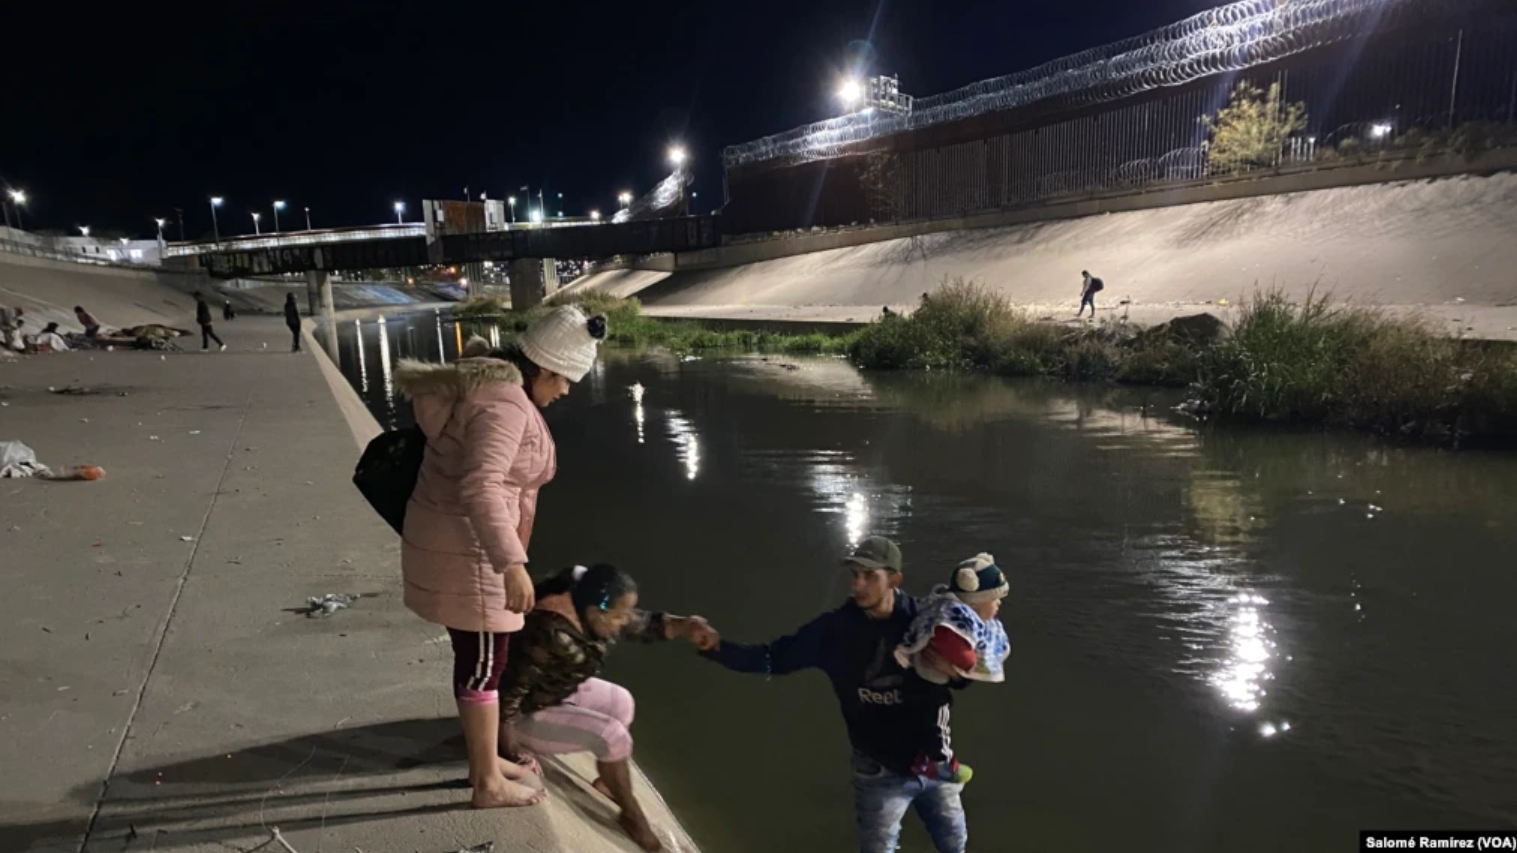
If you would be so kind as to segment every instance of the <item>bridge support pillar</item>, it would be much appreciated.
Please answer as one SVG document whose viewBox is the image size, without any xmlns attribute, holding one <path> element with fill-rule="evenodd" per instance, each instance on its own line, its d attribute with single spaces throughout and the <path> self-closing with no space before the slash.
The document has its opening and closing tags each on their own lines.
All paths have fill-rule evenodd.
<svg viewBox="0 0 1517 853">
<path fill-rule="evenodd" d="M 553 259 L 521 258 L 512 261 L 510 267 L 510 290 L 513 310 L 520 311 L 534 307 L 542 302 L 548 294 L 557 289 L 556 263 Z"/>
<path fill-rule="evenodd" d="M 484 295 L 485 266 L 483 262 L 471 262 L 464 265 L 464 268 L 468 282 L 467 289 L 467 295 L 471 297 Z"/>
<path fill-rule="evenodd" d="M 335 362 L 338 357 L 337 340 L 337 332 L 335 322 L 335 303 L 328 270 L 308 270 L 306 276 L 308 289 L 309 315 L 314 320 L 319 319 L 320 334 L 323 345 Z"/>
</svg>

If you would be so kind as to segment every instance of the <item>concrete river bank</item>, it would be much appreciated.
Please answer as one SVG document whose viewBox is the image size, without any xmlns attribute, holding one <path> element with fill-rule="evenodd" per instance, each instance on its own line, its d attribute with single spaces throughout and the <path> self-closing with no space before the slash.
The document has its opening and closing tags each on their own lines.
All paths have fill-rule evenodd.
<svg viewBox="0 0 1517 853">
<path fill-rule="evenodd" d="M 1517 686 L 1509 659 L 1517 631 L 1504 609 L 1517 584 L 1507 567 L 1517 547 L 1517 456 L 1401 448 L 1352 434 L 1202 428 L 1171 413 L 1168 393 L 928 375 L 862 374 L 840 360 L 697 359 L 615 352 L 547 416 L 559 445 L 561 475 L 544 491 L 533 558 L 540 572 L 569 562 L 615 561 L 639 577 L 647 605 L 706 615 L 729 638 L 760 642 L 789 631 L 846 596 L 836 557 L 866 532 L 886 532 L 903 542 L 909 589 L 923 593 L 963 556 L 989 549 L 1010 572 L 1013 591 L 1004 612 L 1015 646 L 1007 684 L 968 689 L 955 705 L 954 745 L 977 772 L 965 795 L 974 849 L 993 851 L 1348 849 L 1362 827 L 1490 827 L 1513 824 Z M 726 853 L 847 850 L 854 843 L 845 735 L 826 681 L 813 673 L 772 680 L 728 674 L 679 648 L 623 648 L 606 673 L 638 696 L 637 758 L 704 849 Z M 463 333 L 440 316 L 344 324 L 340 346 L 343 369 L 382 424 L 406 424 L 410 407 L 390 394 L 389 372 L 399 357 L 453 357 Z M 904 849 L 929 849 L 910 819 Z"/>
</svg>

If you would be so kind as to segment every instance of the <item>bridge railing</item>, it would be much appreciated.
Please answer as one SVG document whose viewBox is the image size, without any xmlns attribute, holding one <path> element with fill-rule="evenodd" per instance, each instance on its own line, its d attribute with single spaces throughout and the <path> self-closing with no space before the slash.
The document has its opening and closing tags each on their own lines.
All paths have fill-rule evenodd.
<svg viewBox="0 0 1517 853">
<path fill-rule="evenodd" d="M 352 228 L 326 229 L 313 231 L 289 232 L 258 236 L 169 244 L 166 248 L 166 256 L 177 257 L 229 251 L 242 251 L 382 239 L 423 236 L 426 230 L 425 223 L 406 223 Z"/>
</svg>

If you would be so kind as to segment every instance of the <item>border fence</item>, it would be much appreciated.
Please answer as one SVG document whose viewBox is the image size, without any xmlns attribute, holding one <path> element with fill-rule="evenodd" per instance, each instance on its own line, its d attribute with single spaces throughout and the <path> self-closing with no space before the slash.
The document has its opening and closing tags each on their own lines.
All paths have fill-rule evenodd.
<svg viewBox="0 0 1517 853">
<path fill-rule="evenodd" d="M 1262 170 L 1304 168 L 1385 155 L 1471 153 L 1517 141 L 1517 2 L 1502 0 L 1243 0 L 1134 39 L 1077 54 L 1041 67 L 918 101 L 907 116 L 852 114 L 725 150 L 728 196 L 723 229 L 732 234 L 963 215 L 1109 191 L 1136 190 Z M 1219 162 L 1208 121 L 1231 102 L 1240 83 L 1279 93 L 1274 109 L 1299 111 L 1300 120 L 1263 159 Z"/>
</svg>

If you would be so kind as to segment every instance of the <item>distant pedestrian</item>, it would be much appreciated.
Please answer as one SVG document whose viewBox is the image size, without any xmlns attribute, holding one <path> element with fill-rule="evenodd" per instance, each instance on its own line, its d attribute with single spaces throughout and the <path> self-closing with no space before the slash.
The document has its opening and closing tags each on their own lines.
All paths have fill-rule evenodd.
<svg viewBox="0 0 1517 853">
<path fill-rule="evenodd" d="M 85 337 L 92 339 L 97 337 L 101 328 L 99 322 L 81 306 L 75 306 L 74 309 L 77 321 L 83 326 Z"/>
<path fill-rule="evenodd" d="M 223 313 L 223 319 L 226 321 L 233 321 L 236 317 L 236 311 L 230 300 L 224 300 Z"/>
<path fill-rule="evenodd" d="M 284 314 L 286 323 L 292 334 L 292 352 L 301 352 L 301 320 L 294 293 L 288 293 L 284 307 Z"/>
<path fill-rule="evenodd" d="M 1095 315 L 1095 294 L 1104 289 L 1104 282 L 1099 278 L 1094 276 L 1088 271 L 1082 271 L 1083 283 L 1080 308 L 1077 312 L 1077 318 L 1082 315 L 1087 305 L 1090 309 L 1092 319 Z"/>
<path fill-rule="evenodd" d="M 14 308 L 0 306 L 0 342 L 6 349 L 18 349 L 22 339 L 21 328 L 24 323 L 24 309 L 18 306 Z"/>
<path fill-rule="evenodd" d="M 219 351 L 225 351 L 227 346 L 214 331 L 212 314 L 204 295 L 196 293 L 196 320 L 202 331 L 202 352 L 210 351 L 210 341 L 214 340 L 219 347 Z"/>
</svg>

